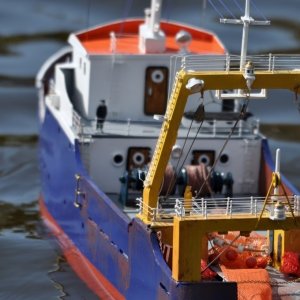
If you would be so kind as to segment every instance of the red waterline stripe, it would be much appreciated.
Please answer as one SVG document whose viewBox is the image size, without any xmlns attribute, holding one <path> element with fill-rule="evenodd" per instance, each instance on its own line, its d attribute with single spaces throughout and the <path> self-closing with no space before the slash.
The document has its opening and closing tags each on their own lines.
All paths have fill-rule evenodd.
<svg viewBox="0 0 300 300">
<path fill-rule="evenodd" d="M 46 206 L 42 197 L 40 197 L 39 202 L 40 210 L 44 221 L 46 225 L 51 231 L 53 235 L 57 238 L 63 251 L 65 257 L 73 269 L 77 274 L 98 297 L 103 300 L 125 300 L 125 298 L 105 277 L 99 270 L 94 267 L 91 263 L 80 251 L 73 243 L 64 232 L 49 212 Z"/>
</svg>

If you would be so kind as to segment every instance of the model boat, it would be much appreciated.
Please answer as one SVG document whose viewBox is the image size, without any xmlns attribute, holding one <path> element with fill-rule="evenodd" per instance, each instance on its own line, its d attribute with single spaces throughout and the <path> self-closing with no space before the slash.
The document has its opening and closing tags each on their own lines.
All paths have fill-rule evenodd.
<svg viewBox="0 0 300 300">
<path fill-rule="evenodd" d="M 245 0 L 245 15 L 239 20 L 223 20 L 224 23 L 243 24 L 243 34 L 241 56 L 230 56 L 217 35 L 203 29 L 160 19 L 161 0 L 152 0 L 151 9 L 145 9 L 145 19 L 129 19 L 103 25 L 70 35 L 69 40 L 70 47 L 63 49 L 48 59 L 37 76 L 39 93 L 40 145 L 40 167 L 42 178 L 40 208 L 43 219 L 59 242 L 65 256 L 78 275 L 101 299 L 255 299 L 269 299 L 276 294 L 284 294 L 287 287 L 291 297 L 297 297 L 300 247 L 299 239 L 300 205 L 299 191 L 280 174 L 280 153 L 278 149 L 275 166 L 272 160 L 267 140 L 259 131 L 259 123 L 247 112 L 248 103 L 254 98 L 265 98 L 269 89 L 288 89 L 298 94 L 300 83 L 300 56 L 276 55 L 247 56 L 247 42 L 249 26 L 254 23 L 262 25 L 269 23 L 250 18 L 250 0 Z"/>
</svg>

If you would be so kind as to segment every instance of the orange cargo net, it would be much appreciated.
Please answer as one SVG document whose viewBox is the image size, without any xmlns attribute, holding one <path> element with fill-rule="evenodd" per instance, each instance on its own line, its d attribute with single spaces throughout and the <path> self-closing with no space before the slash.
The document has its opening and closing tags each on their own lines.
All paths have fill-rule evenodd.
<svg viewBox="0 0 300 300">
<path fill-rule="evenodd" d="M 227 281 L 232 281 L 237 282 L 238 292 L 238 300 L 272 300 L 272 291 L 270 283 L 269 273 L 264 269 L 230 269 L 224 266 L 221 266 L 222 271 Z"/>
<path fill-rule="evenodd" d="M 224 276 L 227 281 L 232 281 L 237 282 L 238 290 L 238 300 L 272 300 L 272 292 L 269 275 L 265 268 L 270 260 L 268 243 L 267 237 L 253 232 L 248 236 L 240 236 L 240 232 L 229 232 L 226 234 L 211 233 L 209 237 L 212 246 L 209 252 L 209 261 L 219 263 Z"/>
<path fill-rule="evenodd" d="M 300 257 L 299 253 L 288 251 L 289 252 L 285 252 L 282 258 L 282 264 L 280 270 L 283 273 L 287 275 L 297 276 L 299 279 L 300 275 Z"/>
</svg>

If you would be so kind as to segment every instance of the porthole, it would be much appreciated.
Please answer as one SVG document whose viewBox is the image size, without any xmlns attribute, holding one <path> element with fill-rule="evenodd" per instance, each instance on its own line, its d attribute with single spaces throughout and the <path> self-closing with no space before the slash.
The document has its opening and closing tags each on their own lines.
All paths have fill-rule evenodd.
<svg viewBox="0 0 300 300">
<path fill-rule="evenodd" d="M 140 152 L 135 152 L 132 158 L 132 159 L 134 163 L 135 164 L 139 166 L 143 164 L 144 164 L 145 160 L 145 158 L 144 154 Z"/>
<path fill-rule="evenodd" d="M 228 162 L 229 158 L 230 157 L 226 154 L 222 154 L 220 158 L 220 162 L 224 164 Z"/>
<path fill-rule="evenodd" d="M 124 158 L 122 154 L 118 153 L 114 155 L 113 158 L 113 164 L 116 166 L 121 166 L 123 164 L 124 160 Z"/>
<path fill-rule="evenodd" d="M 164 79 L 164 73 L 160 70 L 156 69 L 158 70 L 154 70 L 151 75 L 151 78 L 153 82 L 157 83 L 161 83 Z"/>
<path fill-rule="evenodd" d="M 210 163 L 210 159 L 209 156 L 205 155 L 207 154 L 203 154 L 199 156 L 198 162 L 201 163 L 205 164 L 207 167 Z"/>
</svg>

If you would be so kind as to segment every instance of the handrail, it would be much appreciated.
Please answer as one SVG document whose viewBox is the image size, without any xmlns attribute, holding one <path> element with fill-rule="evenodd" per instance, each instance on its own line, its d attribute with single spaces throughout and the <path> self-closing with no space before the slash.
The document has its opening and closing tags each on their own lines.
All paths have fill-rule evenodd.
<svg viewBox="0 0 300 300">
<path fill-rule="evenodd" d="M 72 127 L 76 134 L 81 136 L 88 135 L 92 135 L 96 136 L 103 133 L 118 134 L 127 136 L 132 135 L 136 135 L 141 128 L 141 126 L 150 126 L 155 136 L 157 135 L 161 127 L 161 123 L 157 122 L 126 120 L 108 120 L 104 122 L 103 130 L 100 132 L 96 126 L 96 120 L 86 121 L 73 109 Z M 188 119 L 183 119 L 181 125 L 181 129 L 190 128 L 190 137 L 194 137 L 197 132 L 197 136 L 212 137 L 218 136 L 220 137 L 227 136 L 232 129 L 232 124 L 222 120 L 214 120 L 212 124 L 209 121 L 202 124 L 200 131 L 198 131 L 199 127 L 197 123 L 190 127 L 192 120 Z M 259 125 L 257 120 L 255 120 L 251 123 L 241 120 L 238 127 L 232 132 L 232 137 L 248 136 L 257 133 Z M 144 135 L 143 131 L 141 134 Z"/>
<path fill-rule="evenodd" d="M 240 56 L 236 55 L 232 55 L 226 54 L 228 55 L 190 55 L 181 57 L 181 65 L 180 69 L 184 69 L 186 71 L 190 70 L 207 71 L 240 71 Z M 270 54 L 268 55 L 259 55 L 247 56 L 246 61 L 250 61 L 254 64 L 255 70 L 263 71 L 274 72 L 282 70 L 291 70 L 300 69 L 300 55 L 292 55 L 278 54 L 274 55 Z"/>
<path fill-rule="evenodd" d="M 120 46 L 132 45 L 132 41 L 130 40 L 128 40 L 128 38 L 135 39 L 137 40 L 139 36 L 136 34 L 129 34 L 112 32 L 110 34 L 110 49 L 112 53 L 117 53 L 118 49 Z"/>
<path fill-rule="evenodd" d="M 151 221 L 154 222 L 172 220 L 175 215 L 184 218 L 199 218 L 210 219 L 222 217 L 223 218 L 238 218 L 241 216 L 249 216 L 258 217 L 261 212 L 265 198 L 263 197 L 249 196 L 251 197 L 219 198 L 201 198 L 197 199 L 193 198 L 191 202 L 185 203 L 184 198 L 173 198 L 169 199 L 167 207 L 164 207 L 159 203 L 155 209 L 145 204 L 141 198 L 137 198 L 137 203 L 140 213 L 147 211 Z M 295 216 L 300 216 L 300 195 L 294 195 L 288 197 Z M 276 196 L 276 201 L 274 201 L 274 205 L 277 200 L 282 201 L 286 200 L 285 196 Z M 286 215 L 290 217 L 291 213 L 287 207 L 286 211 Z M 270 204 L 268 211 L 271 216 L 272 214 L 272 207 Z M 173 202 L 173 206 L 169 204 Z"/>
</svg>

